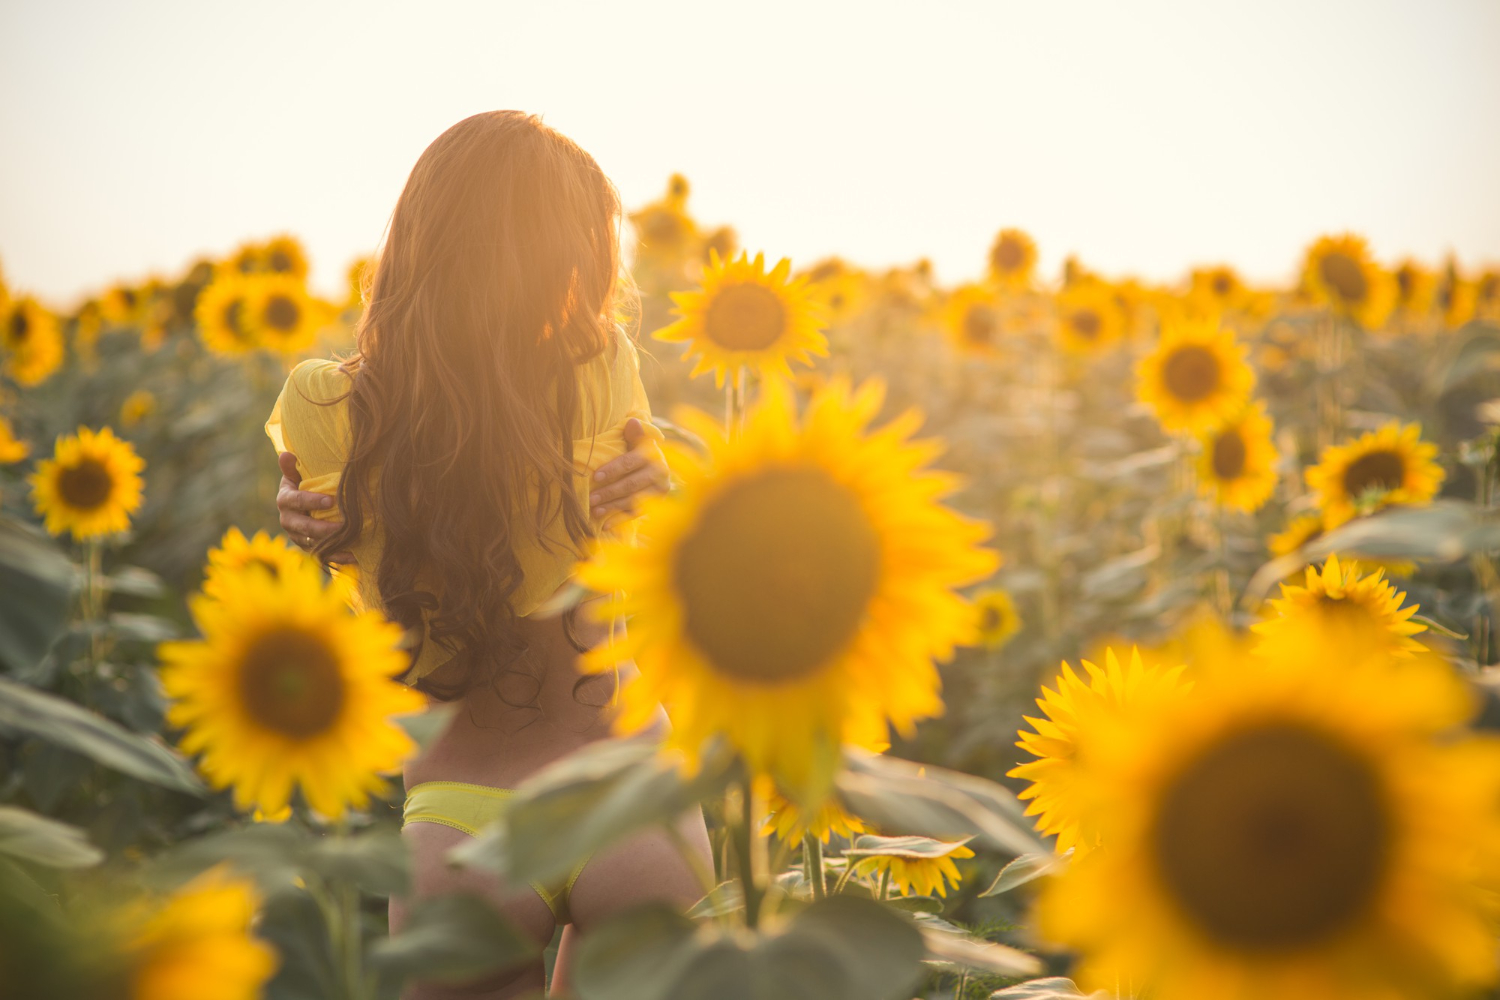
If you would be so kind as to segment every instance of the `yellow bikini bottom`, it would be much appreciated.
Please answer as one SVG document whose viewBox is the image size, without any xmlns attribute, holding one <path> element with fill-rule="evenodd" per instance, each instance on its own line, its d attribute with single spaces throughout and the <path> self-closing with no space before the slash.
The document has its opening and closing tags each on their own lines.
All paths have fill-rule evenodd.
<svg viewBox="0 0 1500 1000">
<path fill-rule="evenodd" d="M 457 829 L 472 837 L 477 835 L 480 829 L 496 820 L 513 794 L 512 790 L 482 785 L 448 781 L 431 781 L 417 784 L 407 791 L 403 811 L 403 826 L 419 822 L 436 823 Z M 571 891 L 587 859 L 573 869 L 564 885 L 550 887 L 534 881 L 530 884 L 560 924 L 570 923 L 568 903 Z"/>
</svg>

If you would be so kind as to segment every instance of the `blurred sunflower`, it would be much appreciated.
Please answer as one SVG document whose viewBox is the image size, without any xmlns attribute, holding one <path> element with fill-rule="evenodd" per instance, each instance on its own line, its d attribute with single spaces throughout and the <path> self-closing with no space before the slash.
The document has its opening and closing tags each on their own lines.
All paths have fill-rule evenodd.
<svg viewBox="0 0 1500 1000">
<path fill-rule="evenodd" d="M 102 306 L 99 300 L 91 298 L 85 301 L 71 317 L 75 349 L 86 356 L 92 356 L 98 338 L 103 329 L 105 322 Z"/>
<path fill-rule="evenodd" d="M 805 276 L 789 280 L 790 262 L 784 258 L 767 274 L 762 253 L 751 262 L 744 252 L 737 260 L 725 260 L 713 254 L 698 291 L 670 293 L 679 319 L 654 334 L 658 340 L 686 345 L 683 357 L 698 356 L 690 378 L 712 370 L 717 385 L 723 387 L 726 377 L 743 366 L 756 369 L 764 376 L 780 374 L 791 378 L 789 358 L 811 366 L 811 355 L 827 356 L 828 344 L 821 330 L 825 320 L 824 309 Z"/>
<path fill-rule="evenodd" d="M 16 437 L 13 426 L 7 418 L 0 416 L 0 464 L 11 464 L 22 461 L 29 456 L 30 452 L 29 446 L 22 440 Z"/>
<path fill-rule="evenodd" d="M 1007 228 L 999 232 L 989 252 L 989 273 L 992 280 L 1003 287 L 1018 288 L 1029 286 L 1033 280 L 1037 259 L 1037 249 L 1031 237 L 1021 229 Z"/>
<path fill-rule="evenodd" d="M 198 298 L 196 306 L 196 321 L 199 335 L 205 346 L 215 353 L 227 356 L 246 354 L 261 346 L 249 325 L 248 305 L 257 280 L 230 269 L 222 269 Z"/>
<path fill-rule="evenodd" d="M 1302 284 L 1315 301 L 1327 304 L 1337 312 L 1368 330 L 1377 330 L 1382 327 L 1395 304 L 1396 296 L 1395 280 L 1371 259 L 1365 239 L 1352 234 L 1320 237 L 1308 251 L 1303 269 Z"/>
<path fill-rule="evenodd" d="M 233 589 L 232 578 L 242 573 L 249 567 L 259 567 L 276 579 L 313 562 L 309 556 L 280 536 L 272 537 L 262 529 L 248 538 L 236 527 L 230 527 L 217 547 L 208 550 L 203 590 L 209 597 L 221 597 L 227 588 Z"/>
<path fill-rule="evenodd" d="M 1500 750 L 1493 739 L 1456 735 L 1473 706 L 1462 680 L 1434 656 L 1395 661 L 1361 644 L 1342 643 L 1311 627 L 1278 658 L 1263 659 L 1240 647 L 1196 664 L 1192 698 L 1162 701 L 1114 717 L 1090 732 L 1091 752 L 1080 758 L 1077 781 L 1089 788 L 1103 848 L 1044 884 L 1037 915 L 1044 936 L 1083 952 L 1078 980 L 1087 988 L 1146 983 L 1154 1000 L 1199 1000 L 1206 997 L 1274 997 L 1278 1000 L 1351 1000 L 1458 995 L 1495 976 L 1491 894 L 1481 887 L 1500 828 Z"/>
<path fill-rule="evenodd" d="M 4 359 L 4 371 L 19 385 L 29 387 L 41 384 L 59 368 L 63 360 L 64 346 L 60 327 L 55 316 L 29 295 L 11 300 L 9 309 L 0 320 L 4 322 L 0 332 L 0 350 Z"/>
<path fill-rule="evenodd" d="M 157 410 L 157 398 L 148 390 L 140 389 L 131 393 L 121 404 L 120 419 L 121 425 L 128 429 L 136 426 Z"/>
<path fill-rule="evenodd" d="M 919 838 L 890 838 L 867 835 L 855 839 L 852 849 L 891 852 L 862 856 L 854 864 L 855 872 L 900 895 L 907 896 L 945 897 L 949 886 L 956 888 L 962 883 L 962 875 L 954 860 L 975 857 L 974 852 L 962 842 L 948 843 Z"/>
<path fill-rule="evenodd" d="M 203 640 L 164 643 L 159 647 L 161 684 L 172 702 L 166 714 L 170 724 L 186 730 L 180 744 L 188 754 L 202 754 L 201 770 L 216 788 L 232 787 L 236 807 L 275 816 L 286 807 L 297 784 L 311 809 L 333 820 L 386 790 L 380 775 L 395 771 L 416 747 L 391 717 L 422 710 L 424 697 L 393 679 L 408 667 L 408 656 L 400 649 L 401 629 L 373 614 L 350 614 L 342 587 L 324 586 L 318 566 L 306 561 L 284 567 L 277 577 L 255 567 L 219 578 L 214 596 L 198 595 L 189 604 Z"/>
<path fill-rule="evenodd" d="M 696 253 L 699 241 L 698 227 L 686 210 L 686 202 L 690 189 L 687 179 L 680 174 L 674 174 L 669 178 L 667 192 L 663 197 L 629 216 L 637 237 L 636 256 L 638 260 L 659 264 L 671 264 L 683 261 Z"/>
<path fill-rule="evenodd" d="M 1063 289 L 1057 296 L 1057 320 L 1059 334 L 1064 348 L 1073 354 L 1083 356 L 1096 355 L 1121 339 L 1125 331 L 1125 317 L 1113 292 L 1101 282 L 1087 280 L 1076 282 Z"/>
<path fill-rule="evenodd" d="M 1284 556 L 1295 552 L 1324 533 L 1324 524 L 1321 514 L 1312 513 L 1300 515 L 1291 520 L 1281 532 L 1271 535 L 1268 540 L 1268 547 L 1274 556 Z"/>
<path fill-rule="evenodd" d="M 1306 567 L 1306 586 L 1281 584 L 1281 598 L 1268 601 L 1272 613 L 1251 628 L 1262 637 L 1265 650 L 1274 652 L 1285 641 L 1302 641 L 1309 620 L 1334 636 L 1346 635 L 1352 640 L 1373 642 L 1398 656 L 1425 650 L 1424 645 L 1410 637 L 1426 630 L 1428 626 L 1410 620 L 1420 608 L 1415 604 L 1402 608 L 1406 595 L 1384 579 L 1383 568 L 1362 574 L 1359 562 L 1347 561 L 1341 564 L 1337 555 L 1330 555 L 1320 571 L 1312 566 Z"/>
<path fill-rule="evenodd" d="M 107 290 L 100 301 L 101 311 L 105 322 L 113 326 L 131 325 L 138 320 L 143 303 L 140 290 L 132 286 L 124 284 L 116 284 Z"/>
<path fill-rule="evenodd" d="M 1201 438 L 1202 449 L 1198 461 L 1198 487 L 1201 494 L 1212 498 L 1223 507 L 1248 512 L 1258 510 L 1273 494 L 1278 479 L 1276 465 L 1278 457 L 1272 434 L 1272 425 L 1261 402 L 1255 400 L 1235 417 L 1205 434 Z"/>
<path fill-rule="evenodd" d="M 1482 273 L 1474 283 L 1476 312 L 1482 317 L 1493 320 L 1500 317 L 1500 270 L 1491 269 Z"/>
<path fill-rule="evenodd" d="M 92 539 L 129 529 L 129 516 L 139 508 L 142 500 L 143 481 L 140 475 L 145 465 L 129 443 L 117 438 L 108 426 L 97 432 L 81 426 L 76 436 L 58 437 L 53 458 L 40 461 L 30 478 L 35 511 L 45 518 L 46 531 L 57 536 L 69 530 L 75 540 Z"/>
<path fill-rule="evenodd" d="M 344 308 L 351 311 L 359 311 L 363 306 L 369 284 L 373 281 L 376 258 L 372 256 L 358 258 L 351 263 L 346 273 L 347 290 Z"/>
<path fill-rule="evenodd" d="M 322 322 L 319 306 L 308 294 L 300 280 L 289 275 L 267 275 L 252 282 L 245 299 L 240 321 L 249 333 L 261 346 L 288 356 L 302 353 L 314 345 Z"/>
<path fill-rule="evenodd" d="M 1189 299 L 1217 312 L 1242 311 L 1250 302 L 1252 294 L 1235 269 L 1226 264 L 1192 270 L 1190 277 Z"/>
<path fill-rule="evenodd" d="M 1402 316 L 1411 319 L 1425 319 L 1432 311 L 1436 300 L 1437 286 L 1437 276 L 1410 257 L 1400 262 L 1393 273 L 1396 290 L 1395 310 Z"/>
<path fill-rule="evenodd" d="M 624 689 L 620 727 L 628 732 L 653 724 L 659 704 L 667 706 L 674 723 L 665 746 L 684 752 L 691 767 L 706 740 L 722 732 L 755 774 L 768 774 L 807 809 L 823 802 L 842 742 L 874 747 L 888 740 L 888 725 L 909 735 L 916 720 L 942 712 L 935 659 L 946 659 L 972 629 L 972 610 L 955 589 L 988 577 L 999 561 L 981 545 L 990 528 L 946 509 L 938 500 L 955 485 L 949 476 L 926 469 L 939 446 L 907 441 L 920 419 L 912 412 L 874 432 L 865 431 L 885 398 L 882 385 L 870 381 L 855 392 L 840 378 L 812 396 L 799 423 L 792 394 L 781 380 L 768 381 L 740 432 L 730 439 L 704 414 L 688 414 L 683 423 L 709 443 L 711 459 L 673 446 L 670 465 L 683 484 L 673 495 L 649 498 L 643 506 L 641 546 L 605 539 L 577 578 L 595 592 L 614 595 L 600 611 L 607 618 L 633 616 L 628 636 L 584 655 L 585 668 L 600 671 L 634 658 L 640 677 Z"/>
<path fill-rule="evenodd" d="M 815 837 L 827 845 L 834 835 L 851 840 L 866 829 L 859 819 L 845 812 L 831 797 L 809 815 L 794 801 L 773 790 L 768 799 L 770 814 L 761 832 L 766 837 L 773 833 L 784 843 L 799 843 L 806 834 Z"/>
<path fill-rule="evenodd" d="M 989 650 L 998 650 L 1007 644 L 1020 630 L 1022 624 L 1013 599 L 1008 591 L 996 588 L 980 591 L 973 596 L 972 603 L 976 625 L 978 642 Z"/>
<path fill-rule="evenodd" d="M 118 917 L 128 984 L 119 994 L 131 1000 L 256 1000 L 278 965 L 276 953 L 269 945 L 250 934 L 259 901 L 252 882 L 229 874 L 222 866 L 206 872 L 185 885 L 159 906 L 138 905 L 126 908 Z"/>
<path fill-rule="evenodd" d="M 715 253 L 722 258 L 731 257 L 739 248 L 739 240 L 737 232 L 730 226 L 719 226 L 703 236 L 701 241 L 702 245 L 701 255 L 703 263 L 709 263 Z"/>
<path fill-rule="evenodd" d="M 1233 417 L 1247 403 L 1255 381 L 1254 372 L 1245 359 L 1246 352 L 1229 329 L 1220 327 L 1216 321 L 1182 319 L 1164 325 L 1157 348 L 1138 366 L 1138 397 L 1152 408 L 1161 426 L 1169 432 L 1202 433 Z"/>
<path fill-rule="evenodd" d="M 979 356 L 994 356 L 1000 353 L 1002 324 L 998 298 L 990 289 L 978 284 L 966 284 L 956 289 L 949 297 L 943 311 L 943 325 L 955 347 L 962 353 Z"/>
<path fill-rule="evenodd" d="M 845 321 L 857 313 L 867 297 L 867 281 L 864 274 L 837 258 L 830 258 L 807 269 L 805 275 L 826 308 L 829 321 L 834 324 Z"/>
<path fill-rule="evenodd" d="M 299 240 L 287 233 L 271 238 L 259 248 L 259 269 L 270 274 L 283 274 L 292 276 L 305 283 L 309 268 L 308 260 L 304 248 Z"/>
<path fill-rule="evenodd" d="M 1445 328 L 1456 329 L 1465 325 L 1474 317 L 1477 303 L 1477 290 L 1474 284 L 1464 279 L 1455 261 L 1450 258 L 1445 266 L 1436 291 L 1436 306 Z"/>
<path fill-rule="evenodd" d="M 1424 505 L 1437 494 L 1446 474 L 1434 460 L 1438 452 L 1437 445 L 1420 440 L 1420 424 L 1403 425 L 1393 420 L 1376 431 L 1365 433 L 1353 442 L 1326 448 L 1317 465 L 1305 470 L 1307 486 L 1318 495 L 1327 528 L 1337 527 L 1357 514 L 1395 504 Z"/>
<path fill-rule="evenodd" d="M 1080 777 L 1082 756 L 1090 733 L 1102 720 L 1136 710 L 1143 702 L 1185 698 L 1193 685 L 1182 678 L 1184 666 L 1165 668 L 1158 663 L 1146 664 L 1137 648 L 1132 647 L 1128 666 L 1122 667 L 1113 649 L 1106 647 L 1104 669 L 1087 660 L 1079 661 L 1089 677 L 1086 683 L 1066 661 L 1054 683 L 1055 691 L 1044 686 L 1036 702 L 1044 718 L 1023 717 L 1035 732 L 1020 731 L 1017 746 L 1039 759 L 1016 766 L 1006 775 L 1031 782 L 1017 797 L 1030 801 L 1025 814 L 1038 816 L 1037 830 L 1057 837 L 1056 852 L 1087 853 L 1099 844 L 1097 826 L 1092 820 L 1087 790 Z"/>
</svg>

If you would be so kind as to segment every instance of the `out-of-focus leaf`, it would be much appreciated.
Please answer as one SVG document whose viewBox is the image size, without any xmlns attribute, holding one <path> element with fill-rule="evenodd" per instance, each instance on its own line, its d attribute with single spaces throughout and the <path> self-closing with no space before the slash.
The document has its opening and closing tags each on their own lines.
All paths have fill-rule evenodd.
<svg viewBox="0 0 1500 1000">
<path fill-rule="evenodd" d="M 1116 596 L 1133 591 L 1147 569 L 1161 554 L 1160 547 L 1153 544 L 1106 562 L 1095 569 L 1083 575 L 1081 583 L 1082 594 L 1086 597 Z"/>
<path fill-rule="evenodd" d="M 425 711 L 395 717 L 394 721 L 401 726 L 418 746 L 424 750 L 445 731 L 457 709 L 457 705 L 450 703 L 432 703 Z"/>
<path fill-rule="evenodd" d="M 1439 395 L 1478 374 L 1500 369 L 1500 336 L 1485 331 L 1461 341 L 1460 346 L 1451 363 L 1440 372 L 1432 387 L 1434 395 Z"/>
<path fill-rule="evenodd" d="M 378 896 L 404 895 L 408 890 L 410 881 L 408 854 L 399 834 L 395 830 L 378 828 L 355 836 L 321 838 L 314 843 L 307 856 L 309 865 L 331 879 L 352 882 L 365 891 Z"/>
<path fill-rule="evenodd" d="M 451 894 L 417 899 L 410 908 L 405 925 L 394 935 L 377 943 L 370 952 L 373 963 L 384 974 L 397 979 L 420 979 L 446 983 L 466 982 L 525 962 L 536 955 L 536 947 L 489 903 L 477 895 Z"/>
<path fill-rule="evenodd" d="M 1144 471 L 1164 467 L 1177 459 L 1181 453 L 1181 446 L 1174 442 L 1164 446 L 1146 451 L 1139 452 L 1111 462 L 1085 465 L 1080 469 L 1080 474 L 1086 478 L 1102 482 L 1121 478 Z"/>
<path fill-rule="evenodd" d="M 116 567 L 103 582 L 105 589 L 115 593 L 138 597 L 150 598 L 159 596 L 164 590 L 164 585 L 157 575 L 143 568 L 135 566 Z"/>
<path fill-rule="evenodd" d="M 28 910 L 27 919 L 35 917 L 50 923 L 60 924 L 66 919 L 58 898 L 43 887 L 20 866 L 11 861 L 0 857 L 0 915 L 7 906 L 18 905 Z"/>
<path fill-rule="evenodd" d="M 628 912 L 597 928 L 581 941 L 575 964 L 575 990 L 583 1000 L 893 1000 L 908 996 L 920 977 L 923 938 L 908 919 L 873 901 L 835 895 L 810 904 L 777 929 L 753 936 L 724 933 L 710 925 L 698 924 L 657 903 Z"/>
<path fill-rule="evenodd" d="M 845 765 L 836 778 L 836 794 L 847 811 L 892 834 L 910 834 L 942 840 L 972 837 L 976 845 L 1015 855 L 1046 851 L 1014 794 L 1002 786 L 980 778 L 940 768 L 920 766 L 909 761 L 850 749 L 845 751 Z"/>
<path fill-rule="evenodd" d="M 1063 870 L 1069 864 L 1072 854 L 1071 850 L 1062 855 L 1050 853 L 1027 854 L 1017 857 L 1003 868 L 993 884 L 979 896 L 984 897 L 999 895 L 1037 878 Z"/>
<path fill-rule="evenodd" d="M 155 880 L 167 885 L 177 884 L 215 865 L 226 862 L 251 879 L 267 894 L 278 894 L 293 888 L 307 864 L 307 858 L 314 845 L 313 835 L 293 824 L 256 823 L 226 830 L 220 830 L 186 842 L 152 859 L 150 870 Z"/>
<path fill-rule="evenodd" d="M 1105 1000 L 1111 995 L 1104 991 L 1096 991 L 1086 995 L 1081 993 L 1073 981 L 1063 977 L 1048 977 L 1018 984 L 991 993 L 990 1000 L 1074 1000 L 1085 997 L 1100 1000 Z"/>
<path fill-rule="evenodd" d="M 878 857 L 897 857 L 917 859 L 928 859 L 944 857 L 952 853 L 954 847 L 968 842 L 969 837 L 947 842 L 920 836 L 900 836 L 892 837 L 863 834 L 856 839 L 851 847 L 841 852 L 845 858 Z"/>
<path fill-rule="evenodd" d="M 92 866 L 103 859 L 103 853 L 89 843 L 82 830 L 17 807 L 0 805 L 0 854 L 44 866 L 60 868 L 76 868 Z"/>
<path fill-rule="evenodd" d="M 885 900 L 884 904 L 899 910 L 912 913 L 939 914 L 944 911 L 944 903 L 938 898 L 927 896 L 895 896 Z"/>
<path fill-rule="evenodd" d="M 0 517 L 0 665 L 11 670 L 23 670 L 31 667 L 44 655 L 64 629 L 76 579 L 75 569 L 70 562 L 33 530 L 9 517 Z"/>
<path fill-rule="evenodd" d="M 941 927 L 924 925 L 921 930 L 927 962 L 939 965 L 1012 976 L 1033 975 L 1042 970 L 1042 964 L 1036 957 L 1011 947 L 984 940 L 965 933 L 954 933 Z"/>
<path fill-rule="evenodd" d="M 0 730 L 31 735 L 84 755 L 102 764 L 142 780 L 192 794 L 203 794 L 205 787 L 186 762 L 157 740 L 127 730 L 115 723 L 64 699 L 0 678 Z"/>
<path fill-rule="evenodd" d="M 108 622 L 117 637 L 123 640 L 153 644 L 177 638 L 181 632 L 177 623 L 157 616 L 119 612 L 109 614 Z"/>
</svg>

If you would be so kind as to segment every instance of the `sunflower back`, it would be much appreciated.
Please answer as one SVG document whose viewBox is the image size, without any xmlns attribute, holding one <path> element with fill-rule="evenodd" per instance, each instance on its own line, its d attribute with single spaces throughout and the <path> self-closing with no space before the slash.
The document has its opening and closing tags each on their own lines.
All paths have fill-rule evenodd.
<svg viewBox="0 0 1500 1000">
<path fill-rule="evenodd" d="M 427 640 L 454 654 L 442 684 L 426 677 L 418 685 L 436 697 L 455 698 L 521 652 L 511 600 L 524 576 L 514 550 L 517 541 L 546 541 L 548 525 L 561 518 L 569 543 L 579 548 L 590 532 L 587 514 L 574 488 L 573 441 L 584 407 L 576 369 L 612 344 L 620 211 L 617 194 L 591 155 L 532 116 L 505 110 L 469 117 L 446 131 L 419 158 L 399 199 L 366 291 L 366 309 L 356 331 L 357 353 L 342 366 L 353 378 L 349 396 L 350 456 L 337 492 L 346 527 L 326 547 L 347 547 L 375 523 L 384 537 L 377 584 L 388 616 Z"/>
</svg>

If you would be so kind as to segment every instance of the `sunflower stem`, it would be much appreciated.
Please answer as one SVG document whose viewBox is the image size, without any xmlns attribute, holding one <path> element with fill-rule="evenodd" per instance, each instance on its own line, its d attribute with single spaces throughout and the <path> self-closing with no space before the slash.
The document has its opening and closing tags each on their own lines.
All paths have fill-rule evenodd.
<svg viewBox="0 0 1500 1000">
<path fill-rule="evenodd" d="M 753 930 L 757 928 L 765 891 L 755 853 L 761 839 L 755 835 L 754 825 L 756 813 L 752 780 L 745 780 L 732 794 L 739 799 L 737 821 L 734 826 L 736 860 L 743 893 L 746 927 Z M 731 808 L 730 815 L 735 815 L 735 811 Z"/>
<path fill-rule="evenodd" d="M 821 841 L 810 832 L 805 832 L 803 839 L 805 875 L 811 887 L 813 900 L 821 900 L 827 896 L 827 887 L 825 879 L 823 854 Z"/>
<path fill-rule="evenodd" d="M 878 890 L 876 898 L 883 901 L 889 898 L 889 887 L 891 879 L 891 870 L 887 866 L 882 872 Z"/>
<path fill-rule="evenodd" d="M 84 616 L 89 629 L 89 666 L 91 672 L 96 671 L 102 659 L 103 641 L 102 628 L 104 597 L 104 584 L 102 566 L 102 546 L 98 538 L 91 538 L 86 542 L 87 562 L 84 598 Z"/>
</svg>

